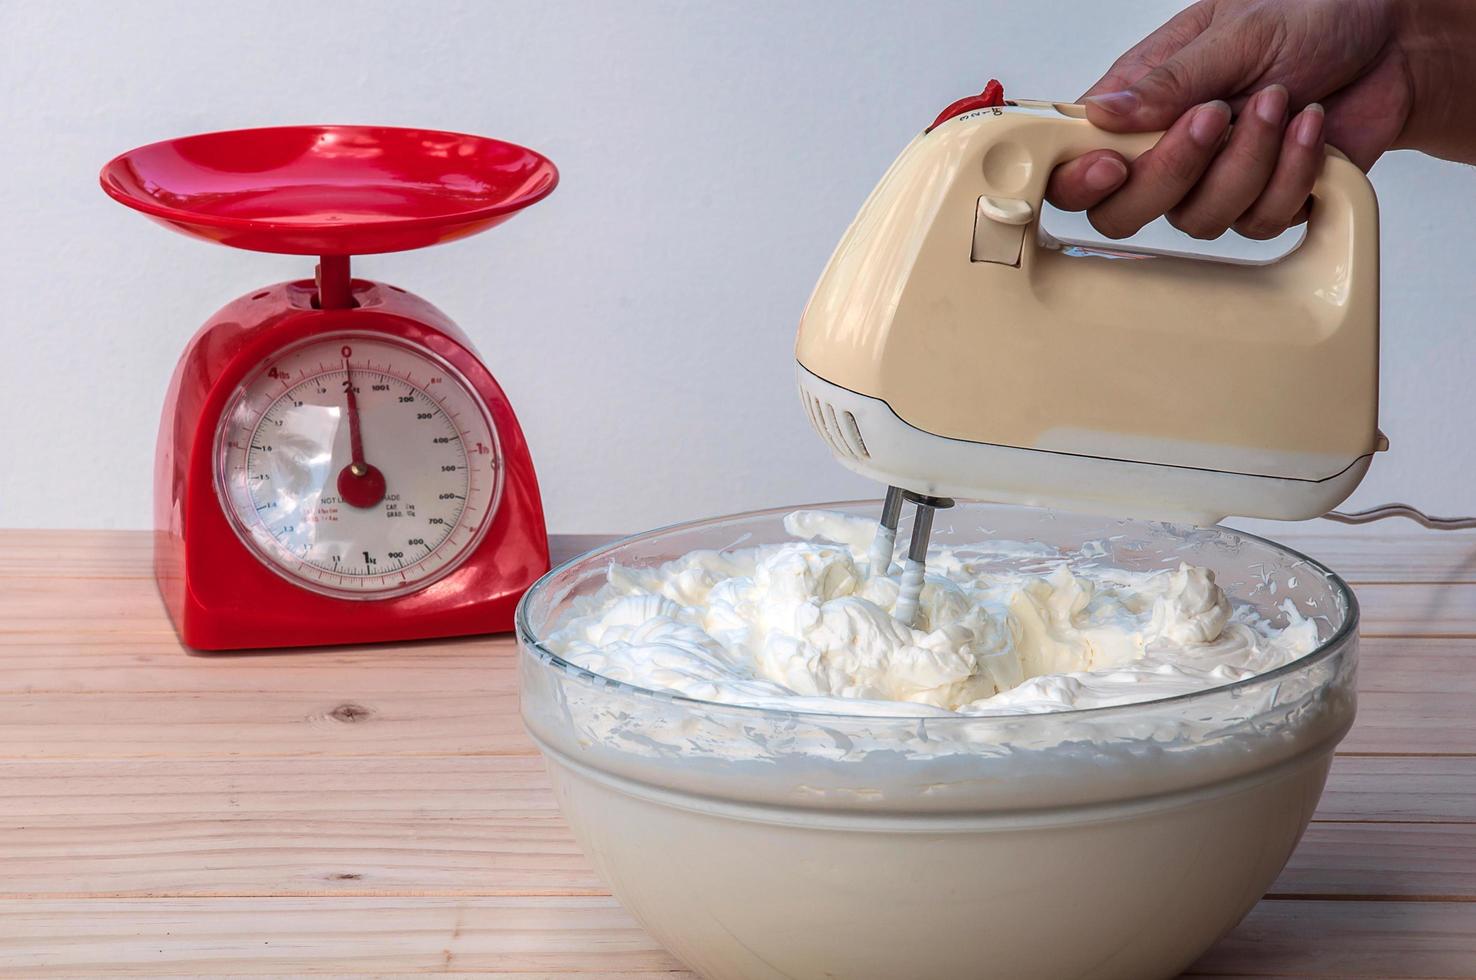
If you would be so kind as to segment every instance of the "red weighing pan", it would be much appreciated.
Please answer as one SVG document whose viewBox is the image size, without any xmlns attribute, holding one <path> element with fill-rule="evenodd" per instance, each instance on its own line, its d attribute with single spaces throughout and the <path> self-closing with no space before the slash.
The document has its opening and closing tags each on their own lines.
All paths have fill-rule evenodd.
<svg viewBox="0 0 1476 980">
<path fill-rule="evenodd" d="M 114 199 L 188 235 L 239 248 L 274 253 L 341 256 L 410 250 L 464 237 L 494 226 L 549 194 L 559 181 L 551 161 L 533 150 L 499 140 L 444 131 L 374 126 L 292 126 L 205 133 L 155 143 L 126 152 L 108 163 L 99 177 L 103 188 Z"/>
</svg>

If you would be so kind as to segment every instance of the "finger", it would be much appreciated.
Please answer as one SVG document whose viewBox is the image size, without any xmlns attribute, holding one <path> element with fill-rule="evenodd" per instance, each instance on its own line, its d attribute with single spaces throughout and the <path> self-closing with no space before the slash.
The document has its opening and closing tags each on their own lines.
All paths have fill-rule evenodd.
<svg viewBox="0 0 1476 980">
<path fill-rule="evenodd" d="M 1098 127 L 1114 131 L 1134 132 L 1164 129 L 1191 107 L 1208 100 L 1230 98 L 1252 83 L 1262 73 L 1265 44 L 1247 27 L 1237 27 L 1236 32 L 1208 30 L 1130 85 L 1118 91 L 1097 93 L 1085 99 L 1088 117 Z"/>
<path fill-rule="evenodd" d="M 1088 213 L 1089 220 L 1098 231 L 1108 238 L 1123 238 L 1134 234 L 1150 221 L 1179 204 L 1207 168 L 1221 143 L 1229 123 L 1230 111 L 1224 102 L 1205 103 L 1181 117 L 1156 144 L 1137 159 L 1124 186 Z"/>
<path fill-rule="evenodd" d="M 1312 103 L 1293 118 L 1285 134 L 1275 169 L 1264 191 L 1233 226 L 1238 233 L 1248 238 L 1263 240 L 1273 238 L 1305 218 L 1304 208 L 1323 163 L 1324 153 L 1324 111 L 1318 103 Z"/>
<path fill-rule="evenodd" d="M 1083 211 L 1097 205 L 1125 182 L 1128 176 L 1128 167 L 1122 157 L 1110 150 L 1096 150 L 1056 167 L 1047 186 L 1046 197 L 1054 206 L 1067 211 Z"/>
<path fill-rule="evenodd" d="M 1254 204 L 1266 187 L 1278 163 L 1288 107 L 1288 92 L 1282 85 L 1271 85 L 1257 93 L 1237 120 L 1229 139 L 1191 192 L 1168 216 L 1171 224 L 1196 239 L 1211 240 L 1219 237 Z"/>
<path fill-rule="evenodd" d="M 1212 7 L 1206 3 L 1195 3 L 1176 15 L 1118 58 L 1108 72 L 1084 93 L 1083 97 L 1120 90 L 1128 87 L 1191 42 L 1209 26 L 1212 16 Z"/>
</svg>

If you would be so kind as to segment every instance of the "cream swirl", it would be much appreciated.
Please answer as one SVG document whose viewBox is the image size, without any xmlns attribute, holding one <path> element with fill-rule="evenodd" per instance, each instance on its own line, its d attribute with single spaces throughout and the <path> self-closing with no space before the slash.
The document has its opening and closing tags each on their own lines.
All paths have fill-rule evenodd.
<svg viewBox="0 0 1476 980">
<path fill-rule="evenodd" d="M 1231 603 L 1208 569 L 1186 565 L 1157 572 L 1132 572 L 1048 557 L 1037 545 L 1003 545 L 939 550 L 931 556 L 915 628 L 901 624 L 890 615 L 899 589 L 892 570 L 866 567 L 873 524 L 865 519 L 820 511 L 799 511 L 784 522 L 797 541 L 724 552 L 697 551 L 654 568 L 612 567 L 601 590 L 577 602 L 573 612 L 548 638 L 547 646 L 573 664 L 616 680 L 711 701 L 847 713 L 909 714 L 1042 712 L 1129 703 L 1203 690 L 1274 669 L 1310 651 L 1318 642 L 1315 624 L 1292 613 L 1282 629 Z M 1009 569 L 998 560 L 1003 554 L 1042 558 L 1040 574 Z"/>
</svg>

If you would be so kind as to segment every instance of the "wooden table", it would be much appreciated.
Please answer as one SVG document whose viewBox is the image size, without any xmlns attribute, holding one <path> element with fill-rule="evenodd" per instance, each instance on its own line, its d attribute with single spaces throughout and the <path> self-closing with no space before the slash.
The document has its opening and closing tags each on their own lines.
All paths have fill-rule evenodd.
<svg viewBox="0 0 1476 980">
<path fill-rule="evenodd" d="M 618 907 L 579 853 L 555 808 L 539 761 L 518 720 L 513 642 L 506 638 L 205 658 L 179 648 L 150 578 L 150 538 L 142 532 L 2 531 L 0 539 L 0 972 L 6 975 L 484 973 L 524 979 L 576 973 L 626 978 L 689 976 Z M 1352 580 L 1364 607 L 1360 715 L 1337 760 L 1318 815 L 1280 881 L 1244 923 L 1191 971 L 1191 976 L 1476 978 L 1476 534 L 1435 535 L 1406 526 L 1284 536 Z M 564 552 L 591 542 L 563 539 Z"/>
</svg>

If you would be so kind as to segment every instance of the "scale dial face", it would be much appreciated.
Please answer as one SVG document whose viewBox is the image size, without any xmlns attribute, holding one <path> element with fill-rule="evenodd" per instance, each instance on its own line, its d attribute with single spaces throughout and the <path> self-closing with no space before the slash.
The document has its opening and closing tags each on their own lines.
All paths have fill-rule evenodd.
<svg viewBox="0 0 1476 980">
<path fill-rule="evenodd" d="M 227 517 L 247 547 L 277 573 L 306 589 L 351 598 L 378 599 L 416 591 L 451 571 L 476 548 L 496 511 L 503 486 L 498 437 L 481 398 L 459 373 L 429 350 L 382 336 L 327 334 L 284 350 L 249 374 L 223 413 L 216 444 L 217 488 Z"/>
</svg>

